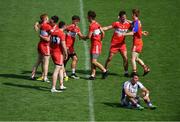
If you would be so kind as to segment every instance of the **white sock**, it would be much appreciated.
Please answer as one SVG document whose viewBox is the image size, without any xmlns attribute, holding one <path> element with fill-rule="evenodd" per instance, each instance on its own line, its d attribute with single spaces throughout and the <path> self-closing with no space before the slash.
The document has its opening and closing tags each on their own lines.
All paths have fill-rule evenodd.
<svg viewBox="0 0 180 122">
<path fill-rule="evenodd" d="M 128 74 L 128 71 L 125 71 L 124 74 Z"/>
<path fill-rule="evenodd" d="M 72 68 L 72 74 L 75 74 L 75 68 Z"/>
</svg>

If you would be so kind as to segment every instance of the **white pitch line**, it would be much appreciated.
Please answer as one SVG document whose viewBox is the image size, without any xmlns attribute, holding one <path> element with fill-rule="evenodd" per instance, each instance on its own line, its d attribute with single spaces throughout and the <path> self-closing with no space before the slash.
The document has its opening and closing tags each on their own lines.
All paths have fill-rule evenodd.
<svg viewBox="0 0 180 122">
<path fill-rule="evenodd" d="M 88 85 L 89 101 L 89 117 L 90 121 L 95 121 L 94 109 L 94 105 L 93 102 L 94 104 L 93 89 L 93 85 L 91 80 L 88 80 Z M 84 16 L 83 4 L 83 0 L 79 0 L 80 4 L 80 13 L 82 25 L 82 31 L 84 35 L 86 32 L 86 24 Z M 91 69 L 89 67 L 90 63 L 89 65 L 90 58 L 89 53 L 89 49 L 88 45 L 86 41 L 82 42 L 84 43 L 85 53 L 85 69 L 87 70 Z M 88 78 L 88 75 L 87 76 Z"/>
</svg>

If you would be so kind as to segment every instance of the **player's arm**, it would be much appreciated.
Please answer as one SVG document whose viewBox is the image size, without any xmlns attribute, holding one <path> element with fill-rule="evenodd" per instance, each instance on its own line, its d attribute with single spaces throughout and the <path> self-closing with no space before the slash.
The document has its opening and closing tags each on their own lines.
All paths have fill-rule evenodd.
<svg viewBox="0 0 180 122">
<path fill-rule="evenodd" d="M 68 56 L 66 45 L 65 41 L 61 41 L 61 45 L 63 49 L 64 59 L 65 60 L 67 60 Z"/>
<path fill-rule="evenodd" d="M 46 36 L 39 35 L 39 37 L 45 41 L 49 42 L 50 40 L 50 36 L 46 37 Z"/>
<path fill-rule="evenodd" d="M 39 30 L 40 26 L 39 22 L 35 22 L 34 26 L 34 30 L 37 32 Z"/>
<path fill-rule="evenodd" d="M 78 33 L 79 39 L 87 40 L 86 39 L 88 38 L 85 36 L 80 32 Z"/>
<path fill-rule="evenodd" d="M 114 28 L 112 26 L 111 24 L 110 26 L 102 27 L 102 30 L 106 31 Z"/>
<path fill-rule="evenodd" d="M 100 27 L 101 35 L 101 40 L 105 37 L 105 33 L 103 29 L 101 28 L 103 27 Z"/>
<path fill-rule="evenodd" d="M 127 19 L 126 21 L 130 23 L 131 25 L 133 21 Z"/>
<path fill-rule="evenodd" d="M 90 39 L 92 36 L 93 32 L 89 31 L 87 37 L 86 35 L 86 39 Z"/>
<path fill-rule="evenodd" d="M 125 94 L 130 98 L 134 98 L 137 97 L 133 95 L 133 94 L 129 92 L 127 88 L 125 88 Z"/>
<path fill-rule="evenodd" d="M 149 91 L 146 87 L 142 87 L 144 88 L 141 88 L 142 93 L 144 93 L 143 96 L 144 97 L 149 97 Z"/>
</svg>

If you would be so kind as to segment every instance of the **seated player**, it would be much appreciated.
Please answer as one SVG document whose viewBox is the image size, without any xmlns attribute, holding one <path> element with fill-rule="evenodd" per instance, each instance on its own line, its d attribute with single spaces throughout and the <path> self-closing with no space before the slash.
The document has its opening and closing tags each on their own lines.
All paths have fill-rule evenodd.
<svg viewBox="0 0 180 122">
<path fill-rule="evenodd" d="M 140 98 L 137 94 L 139 89 L 141 90 L 141 96 L 146 104 L 147 104 L 148 108 L 153 109 L 154 109 L 157 107 L 153 105 L 150 100 L 149 94 L 149 90 L 147 90 L 139 80 L 139 78 L 137 74 L 135 74 L 131 77 L 133 78 L 128 81 L 124 82 L 122 90 L 121 103 L 121 105 L 129 108 L 136 108 L 141 110 L 145 108 L 144 107 L 140 105 L 140 101 L 139 97 Z"/>
</svg>

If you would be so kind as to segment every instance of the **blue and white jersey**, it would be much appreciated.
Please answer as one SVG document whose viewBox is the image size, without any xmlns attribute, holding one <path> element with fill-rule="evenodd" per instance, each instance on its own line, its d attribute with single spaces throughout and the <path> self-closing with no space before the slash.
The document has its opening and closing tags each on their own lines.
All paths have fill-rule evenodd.
<svg viewBox="0 0 180 122">
<path fill-rule="evenodd" d="M 133 85 L 131 82 L 131 80 L 124 82 L 122 90 L 122 95 L 121 99 L 124 99 L 126 97 L 125 90 L 125 89 L 129 89 L 127 90 L 135 96 L 137 96 L 138 89 L 140 88 L 140 89 L 144 88 L 143 84 L 142 83 L 138 81 L 137 83 Z"/>
</svg>

